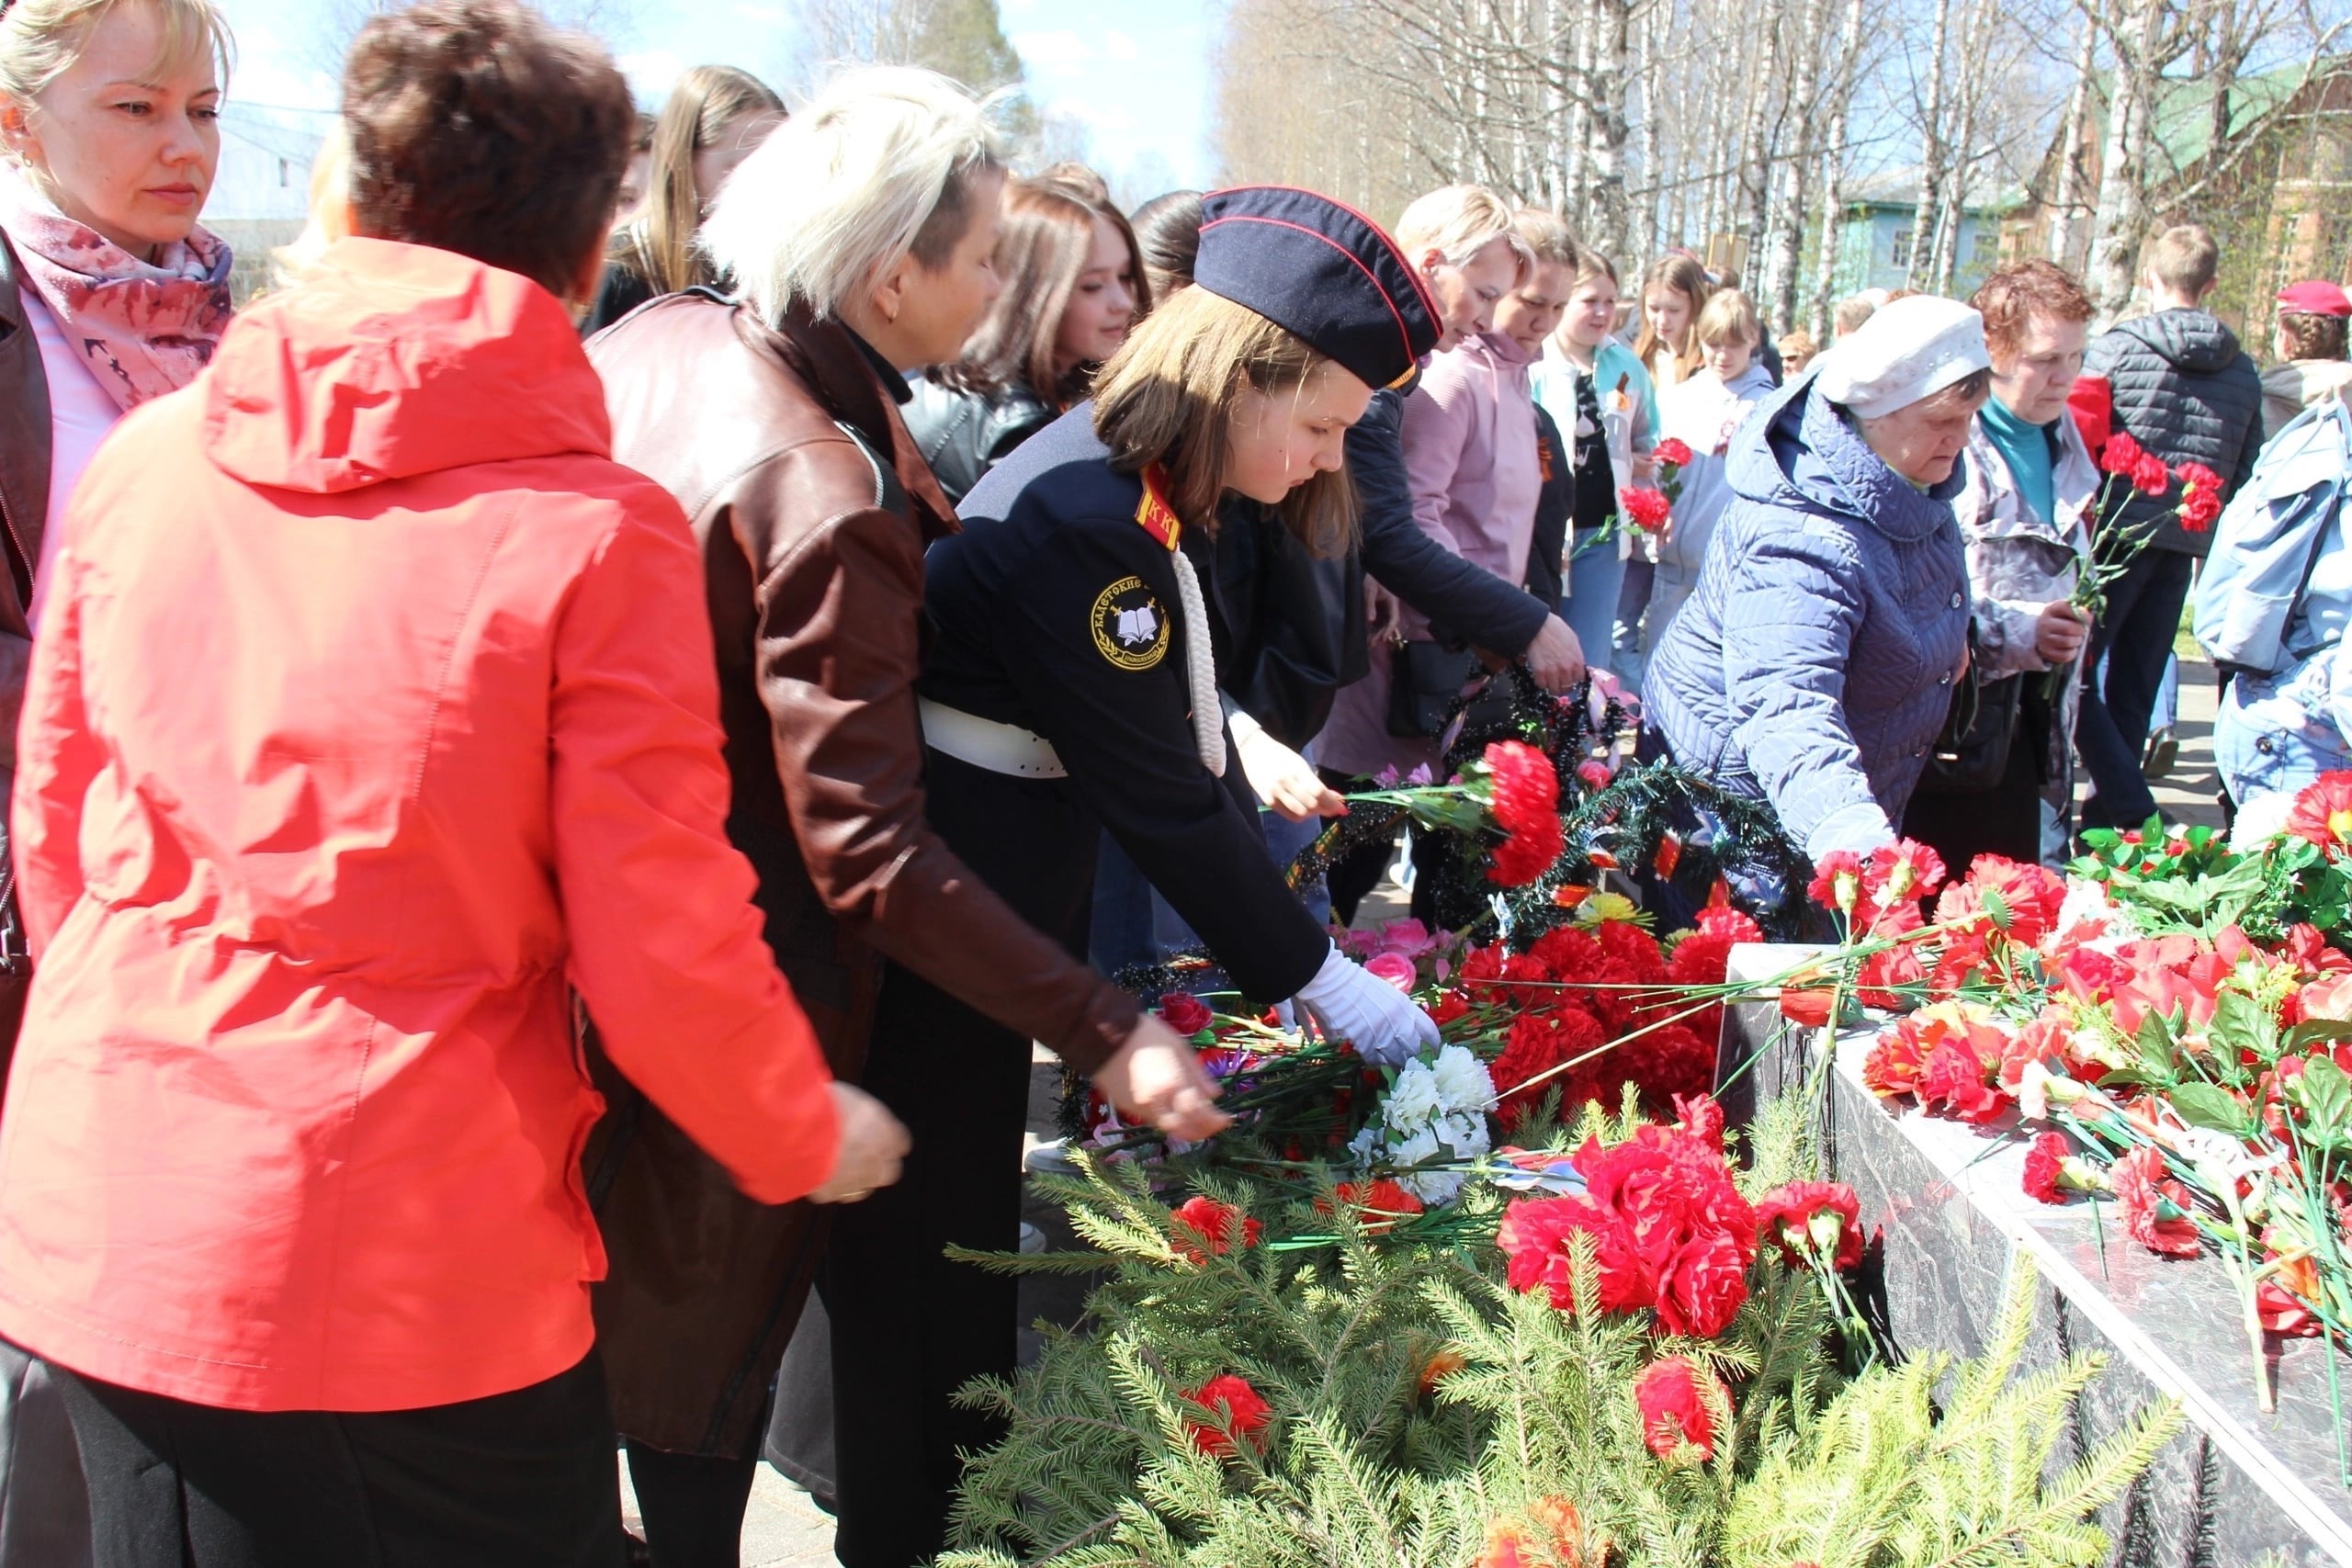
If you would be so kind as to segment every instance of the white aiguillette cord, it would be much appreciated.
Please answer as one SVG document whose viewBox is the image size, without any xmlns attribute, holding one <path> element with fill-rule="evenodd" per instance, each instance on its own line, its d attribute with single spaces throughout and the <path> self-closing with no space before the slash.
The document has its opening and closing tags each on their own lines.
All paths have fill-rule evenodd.
<svg viewBox="0 0 2352 1568">
<path fill-rule="evenodd" d="M 1209 634 L 1204 603 L 1195 567 L 1181 547 L 1172 552 L 1182 613 L 1185 618 L 1187 674 L 1192 705 L 1191 718 L 1199 758 L 1214 775 L 1224 776 L 1227 761 L 1222 710 L 1216 682 L 1213 646 Z"/>
<path fill-rule="evenodd" d="M 1213 774 L 1223 778 L 1227 763 L 1223 711 L 1216 686 L 1214 651 L 1204 597 L 1195 567 L 1181 547 L 1182 520 L 1165 499 L 1167 475 L 1154 463 L 1142 473 L 1143 493 L 1134 520 L 1170 553 L 1178 581 L 1180 606 L 1184 620 L 1187 677 L 1197 755 Z"/>
</svg>

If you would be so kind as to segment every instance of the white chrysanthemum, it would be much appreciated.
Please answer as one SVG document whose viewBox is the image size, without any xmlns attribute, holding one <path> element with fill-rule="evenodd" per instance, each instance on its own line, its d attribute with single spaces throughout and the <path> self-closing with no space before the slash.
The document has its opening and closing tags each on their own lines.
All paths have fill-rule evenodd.
<svg viewBox="0 0 2352 1568">
<path fill-rule="evenodd" d="M 1458 1044 L 1449 1044 L 1440 1050 L 1431 1070 L 1439 1100 L 1447 1111 L 1470 1111 L 1481 1113 L 1495 1101 L 1494 1087 L 1487 1068 L 1471 1051 Z"/>
<path fill-rule="evenodd" d="M 1427 1064 L 1417 1060 L 1408 1063 L 1400 1069 L 1383 1107 L 1383 1119 L 1393 1127 L 1425 1122 L 1442 1111 L 1439 1080 Z"/>
</svg>

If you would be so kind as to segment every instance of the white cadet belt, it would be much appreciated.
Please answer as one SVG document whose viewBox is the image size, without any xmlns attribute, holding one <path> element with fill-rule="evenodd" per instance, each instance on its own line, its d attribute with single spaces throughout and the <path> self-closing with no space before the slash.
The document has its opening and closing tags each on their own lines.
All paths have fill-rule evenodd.
<svg viewBox="0 0 2352 1568">
<path fill-rule="evenodd" d="M 960 761 L 997 773 L 1026 778 L 1053 779 L 1068 777 L 1068 772 L 1049 740 L 1020 727 L 978 716 L 919 696 L 919 713 L 925 744 Z"/>
</svg>

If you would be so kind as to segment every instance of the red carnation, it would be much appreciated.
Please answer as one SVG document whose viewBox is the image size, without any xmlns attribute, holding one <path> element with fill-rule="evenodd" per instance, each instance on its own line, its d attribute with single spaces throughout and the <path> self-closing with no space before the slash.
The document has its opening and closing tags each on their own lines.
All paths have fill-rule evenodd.
<svg viewBox="0 0 2352 1568">
<path fill-rule="evenodd" d="M 2155 1147 L 2143 1145 L 2112 1164 L 2109 1179 L 2129 1235 L 2153 1250 L 2175 1257 L 2192 1257 L 2199 1252 L 2200 1245 L 2189 1198 L 2182 1183 L 2165 1177 L 2162 1155 Z"/>
<path fill-rule="evenodd" d="M 1384 1178 L 1366 1184 L 1340 1183 L 1334 1190 L 1338 1201 L 1353 1211 L 1360 1227 L 1368 1235 L 1379 1235 L 1392 1229 L 1400 1219 L 1423 1213 L 1426 1206 L 1394 1179 Z M 1330 1202 L 1317 1197 L 1314 1205 L 1317 1213 L 1331 1213 Z"/>
<path fill-rule="evenodd" d="M 1210 1255 L 1223 1255 L 1234 1249 L 1238 1219 L 1238 1245 L 1246 1249 L 1258 1244 L 1263 1227 L 1256 1218 L 1244 1218 L 1236 1208 L 1204 1196 L 1196 1196 L 1170 1213 L 1172 1246 L 1179 1255 L 1196 1264 L 1204 1264 Z"/>
<path fill-rule="evenodd" d="M 1718 1401 L 1728 1404 L 1728 1395 L 1718 1380 L 1702 1372 L 1689 1359 L 1673 1355 L 1650 1363 L 1636 1378 L 1633 1387 L 1646 1444 L 1659 1458 L 1668 1457 L 1686 1443 L 1696 1449 L 1702 1461 L 1713 1457 L 1713 1413 L 1700 1379 L 1704 1375 Z"/>
<path fill-rule="evenodd" d="M 1797 1181 L 1787 1183 L 1766 1195 L 1757 1206 L 1761 1237 L 1777 1241 L 1791 1263 L 1801 1264 L 1815 1257 L 1826 1257 L 1838 1270 L 1858 1266 L 1863 1247 L 1857 1196 L 1849 1186 L 1838 1182 Z"/>
<path fill-rule="evenodd" d="M 2064 880 L 2039 863 L 2018 863 L 1998 855 L 1979 855 L 1972 863 L 1963 883 L 1946 888 L 1938 900 L 1935 916 L 1941 922 L 1962 921 L 1973 915 L 2021 945 L 2035 945 L 2054 928 L 2065 897 Z"/>
<path fill-rule="evenodd" d="M 1700 910 L 1694 919 L 1695 929 L 1702 932 L 1725 936 L 1733 942 L 1760 942 L 1763 939 L 1761 929 L 1750 916 L 1728 904 L 1711 902 Z M 1718 881 L 1717 893 L 1722 893 L 1723 885 Z"/>
<path fill-rule="evenodd" d="M 2209 530 L 2222 510 L 2222 480 L 2219 475 L 2203 465 L 2191 462 L 2182 464 L 2175 472 L 2183 486 L 2182 499 L 2177 511 L 2178 519 L 2184 530 L 2199 533 Z"/>
<path fill-rule="evenodd" d="M 2130 434 L 2117 430 L 2109 438 L 2099 454 L 2098 466 L 2108 474 L 2130 478 L 2145 451 Z"/>
<path fill-rule="evenodd" d="M 1495 851 L 1490 878 L 1504 886 L 1523 886 L 1538 879 L 1557 861 L 1565 845 L 1558 812 L 1558 777 L 1545 754 L 1521 742 L 1505 740 L 1487 745 L 1483 758 L 1490 781 L 1490 811 L 1508 837 Z"/>
<path fill-rule="evenodd" d="M 1556 1568 L 1584 1568 L 1581 1517 L 1573 1504 L 1559 1496 L 1544 1496 L 1524 1510 L 1522 1518 L 1490 1521 L 1486 1529 L 1482 1551 L 1472 1568 L 1538 1568 L 1539 1563 Z M 1548 1535 L 1549 1548 L 1538 1544 Z"/>
<path fill-rule="evenodd" d="M 1618 491 L 1620 509 L 1630 523 L 1645 532 L 1655 533 L 1662 529 L 1670 515 L 1671 502 L 1661 491 L 1638 488 L 1624 488 Z"/>
<path fill-rule="evenodd" d="M 1815 874 L 1808 888 L 1808 895 L 1825 909 L 1852 916 L 1860 905 L 1865 879 L 1861 857 L 1849 851 L 1835 851 L 1825 855 L 1815 863 Z"/>
<path fill-rule="evenodd" d="M 1552 1071 L 1605 1044 L 1609 1037 L 1600 1023 L 1581 1008 L 1565 1005 L 1523 1014 L 1511 1024 L 1504 1052 L 1491 1065 L 1490 1075 L 1499 1098 L 1497 1113 L 1505 1130 L 1516 1132 L 1555 1088 L 1560 1090 L 1563 1115 L 1572 1116 L 1585 1097 L 1577 1092 L 1589 1080 L 1589 1074 Z"/>
<path fill-rule="evenodd" d="M 2033 1139 L 2027 1149 L 2021 1187 L 2027 1194 L 2046 1204 L 2056 1204 L 2064 1201 L 2059 1184 L 2064 1160 L 2071 1152 L 2071 1145 L 2064 1134 L 2054 1132 L 2045 1132 Z"/>
<path fill-rule="evenodd" d="M 1689 465 L 1692 459 L 1691 449 L 1679 438 L 1669 437 L 1657 443 L 1651 455 L 1660 464 L 1679 468 Z"/>
<path fill-rule="evenodd" d="M 1201 1452 L 1216 1457 L 1233 1457 L 1238 1451 L 1233 1439 L 1240 1437 L 1262 1447 L 1260 1436 L 1271 1420 L 1272 1406 L 1245 1379 L 1232 1374 L 1220 1374 L 1183 1397 L 1208 1418 L 1205 1422 L 1188 1417 L 1184 1420 L 1195 1446 Z"/>
<path fill-rule="evenodd" d="M 1677 1129 L 1705 1145 L 1717 1148 L 1722 1147 L 1726 1121 L 1724 1110 L 1712 1095 L 1704 1092 L 1693 1096 L 1673 1095 Z"/>
<path fill-rule="evenodd" d="M 1829 1021 L 1835 998 L 1835 992 L 1827 987 L 1783 988 L 1779 993 L 1780 1010 L 1784 1017 L 1804 1027 L 1817 1028 L 1826 1026 Z"/>
<path fill-rule="evenodd" d="M 1868 897 L 1872 903 L 1884 907 L 1899 901 L 1915 901 L 1934 895 L 1944 882 L 1948 872 L 1934 849 L 1906 838 L 1873 851 L 1868 860 L 1864 881 Z"/>
<path fill-rule="evenodd" d="M 2325 772 L 2296 795 L 2286 830 L 2332 852 L 2352 845 L 2352 771 Z"/>
<path fill-rule="evenodd" d="M 2087 450 L 2094 454 L 2102 454 L 2111 435 L 2113 427 L 2111 386 L 2105 377 L 2086 375 L 2078 378 L 2068 396 L 2068 409 Z"/>
<path fill-rule="evenodd" d="M 1580 1232 L 1593 1237 L 1600 1274 L 1600 1306 L 1611 1312 L 1653 1307 L 1666 1332 L 1712 1337 L 1724 1330 L 1747 1296 L 1746 1267 L 1753 1261 L 1757 1242 L 1755 1213 L 1731 1182 L 1721 1151 L 1679 1130 L 1645 1125 L 1631 1140 L 1605 1148 L 1593 1139 L 1578 1151 L 1573 1163 L 1589 1182 L 1586 1196 L 1515 1201 L 1507 1210 L 1496 1241 L 1510 1256 L 1508 1281 L 1522 1292 L 1544 1289 L 1563 1311 L 1573 1307 L 1571 1238 Z"/>
<path fill-rule="evenodd" d="M 2162 458 L 2152 453 L 2143 452 L 2133 463 L 2130 478 L 2134 488 L 2142 493 L 2152 496 L 2163 495 L 2171 488 L 2172 473 Z"/>
<path fill-rule="evenodd" d="M 1211 1028 L 1214 1022 L 1214 1011 L 1194 996 L 1185 992 L 1169 992 L 1159 999 L 1158 1010 L 1162 1021 L 1177 1033 L 1189 1038 Z"/>
</svg>

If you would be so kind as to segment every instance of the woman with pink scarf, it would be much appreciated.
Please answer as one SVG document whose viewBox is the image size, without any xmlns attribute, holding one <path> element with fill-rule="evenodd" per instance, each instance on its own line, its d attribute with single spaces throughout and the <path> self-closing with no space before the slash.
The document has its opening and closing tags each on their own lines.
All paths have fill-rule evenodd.
<svg viewBox="0 0 2352 1568">
<path fill-rule="evenodd" d="M 58 524 L 82 471 L 107 431 L 133 406 L 187 385 L 208 361 L 230 317 L 230 249 L 197 224 L 220 160 L 219 110 L 229 41 L 227 25 L 208 0 L 17 0 L 0 12 L 0 550 L 6 570 L 0 577 L 0 1078 L 14 1050 L 31 977 L 6 833 L 5 803 L 16 770 L 16 735 L 41 592 L 61 540 Z M 91 1560 L 88 1524 L 72 1432 L 47 1374 L 11 1346 L 0 1346 L 0 1495 L 9 1500 L 0 1567 L 74 1568 Z"/>
</svg>

